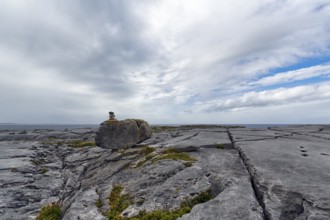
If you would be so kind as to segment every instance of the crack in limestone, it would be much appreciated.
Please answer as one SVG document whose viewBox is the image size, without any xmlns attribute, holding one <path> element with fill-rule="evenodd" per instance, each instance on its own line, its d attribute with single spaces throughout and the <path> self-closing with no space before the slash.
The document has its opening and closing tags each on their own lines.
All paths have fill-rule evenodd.
<svg viewBox="0 0 330 220">
<path fill-rule="evenodd" d="M 294 135 L 308 136 L 321 139 L 326 140 L 330 140 L 330 138 L 320 137 L 322 136 L 315 135 L 304 133 L 295 132 L 291 132 L 291 135 L 296 134 Z M 284 132 L 287 132 L 279 129 L 269 128 L 269 130 Z M 313 133 L 312 131 L 311 133 Z"/>
<path fill-rule="evenodd" d="M 67 199 L 71 200 L 70 204 L 68 206 L 64 207 L 63 208 L 63 216 L 65 216 L 65 215 L 71 207 L 74 202 L 79 195 L 80 194 L 75 194 L 78 192 L 82 189 L 84 191 L 88 188 L 82 188 L 82 182 L 85 178 L 86 173 L 90 165 L 92 164 L 88 163 L 84 166 L 82 165 L 84 168 L 77 180 L 78 186 L 71 191 L 69 195 L 65 196 L 63 195 L 62 199 L 61 197 L 61 202 L 65 202 L 63 201 Z M 109 179 L 115 175 L 119 173 L 123 170 L 127 168 L 131 165 L 132 161 L 133 160 L 125 160 L 128 161 L 121 166 L 108 177 L 103 180 L 103 182 L 105 182 Z M 103 163 L 100 166 L 107 164 L 106 159 L 105 159 Z"/>
<path fill-rule="evenodd" d="M 258 184 L 259 186 L 259 182 L 256 178 L 256 171 L 251 165 L 249 162 L 249 160 L 245 154 L 244 153 L 242 149 L 236 146 L 232 136 L 229 130 L 230 129 L 227 129 L 227 133 L 230 140 L 232 144 L 234 149 L 237 150 L 238 153 L 250 176 L 250 180 L 252 188 L 254 192 L 256 198 L 259 204 L 262 208 L 263 212 L 263 216 L 264 220 L 271 220 L 271 216 L 269 212 L 266 209 L 264 201 L 264 193 L 259 189 Z"/>
<path fill-rule="evenodd" d="M 197 136 L 199 133 L 199 132 L 196 133 L 186 138 L 176 141 L 176 142 L 180 142 L 186 140 L 188 140 L 192 138 Z"/>
<path fill-rule="evenodd" d="M 307 200 L 306 198 L 302 198 L 302 201 L 307 203 L 309 206 L 319 210 L 325 211 L 329 212 L 327 211 L 330 211 L 330 209 L 328 208 L 324 208 L 316 205 L 311 201 Z"/>
</svg>

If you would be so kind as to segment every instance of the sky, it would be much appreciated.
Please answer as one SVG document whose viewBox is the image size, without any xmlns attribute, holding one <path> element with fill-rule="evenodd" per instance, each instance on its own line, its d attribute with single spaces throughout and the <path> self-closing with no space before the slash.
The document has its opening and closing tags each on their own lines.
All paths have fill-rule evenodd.
<svg viewBox="0 0 330 220">
<path fill-rule="evenodd" d="M 174 0 L 38 0 L 0 0 L 0 123 L 63 123 L 96 124 L 108 119 L 108 111 L 114 111 L 117 119 L 141 118 L 152 124 L 275 124 L 318 124 L 330 123 L 330 0 Z"/>
</svg>

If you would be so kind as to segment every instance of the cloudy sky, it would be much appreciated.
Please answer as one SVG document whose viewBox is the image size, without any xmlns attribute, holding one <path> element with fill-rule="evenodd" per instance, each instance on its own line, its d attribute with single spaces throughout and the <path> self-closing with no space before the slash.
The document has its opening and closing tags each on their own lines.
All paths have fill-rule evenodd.
<svg viewBox="0 0 330 220">
<path fill-rule="evenodd" d="M 110 110 L 114 111 L 118 119 L 133 118 L 142 118 L 153 124 L 163 123 L 330 123 L 330 0 L 171 0 L 70 0 L 0 0 L 0 122 L 29 123 L 99 123 L 106 119 Z"/>
</svg>

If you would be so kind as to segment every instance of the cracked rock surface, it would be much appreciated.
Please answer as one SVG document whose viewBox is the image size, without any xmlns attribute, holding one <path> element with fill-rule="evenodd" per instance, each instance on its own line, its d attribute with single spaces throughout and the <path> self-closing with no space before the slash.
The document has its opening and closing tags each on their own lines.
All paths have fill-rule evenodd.
<svg viewBox="0 0 330 220">
<path fill-rule="evenodd" d="M 264 207 L 265 214 L 268 219 L 330 219 L 330 141 L 330 127 L 326 126 L 297 126 L 299 127 L 277 128 L 268 129 L 266 133 L 261 130 L 254 132 L 241 130 L 229 131 L 236 141 L 235 144 L 250 172 L 261 203 Z"/>
<path fill-rule="evenodd" d="M 199 219 L 278 219 L 283 220 L 298 219 L 330 219 L 330 126 L 311 126 L 275 127 L 264 129 L 205 127 L 204 128 L 180 127 L 153 133 L 152 137 L 139 145 L 128 149 L 115 150 L 105 149 L 86 144 L 82 147 L 73 147 L 74 140 L 93 143 L 97 129 L 76 129 L 61 131 L 38 130 L 25 132 L 17 131 L 0 131 L 0 219 L 35 219 L 42 206 L 55 202 L 60 203 L 62 208 L 62 219 L 107 219 L 104 215 L 109 209 L 109 196 L 113 188 L 119 185 L 123 187 L 123 192 L 132 196 L 132 204 L 122 212 L 122 216 L 129 217 L 134 216 L 143 210 L 149 212 L 162 209 L 173 210 L 179 208 L 182 202 L 189 200 L 206 191 L 211 192 L 213 197 L 209 201 L 194 206 L 190 212 L 178 218 L 182 220 Z M 192 161 L 162 157 L 168 148 L 180 153 L 188 154 Z M 146 152 L 146 144 L 155 151 Z"/>
</svg>

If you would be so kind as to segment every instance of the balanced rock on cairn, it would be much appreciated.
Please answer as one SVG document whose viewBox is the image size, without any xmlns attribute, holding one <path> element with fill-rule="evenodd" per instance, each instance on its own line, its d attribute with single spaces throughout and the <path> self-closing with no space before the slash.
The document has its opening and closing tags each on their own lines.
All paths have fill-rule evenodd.
<svg viewBox="0 0 330 220">
<path fill-rule="evenodd" d="M 151 129 L 149 125 L 146 121 L 138 119 L 129 119 L 118 121 L 115 117 L 114 112 L 109 112 L 109 120 L 103 122 L 100 126 L 95 138 L 95 142 L 97 146 L 104 148 L 111 149 L 117 149 L 128 148 L 133 146 L 151 137 Z"/>
</svg>

